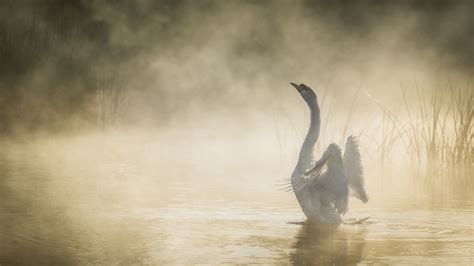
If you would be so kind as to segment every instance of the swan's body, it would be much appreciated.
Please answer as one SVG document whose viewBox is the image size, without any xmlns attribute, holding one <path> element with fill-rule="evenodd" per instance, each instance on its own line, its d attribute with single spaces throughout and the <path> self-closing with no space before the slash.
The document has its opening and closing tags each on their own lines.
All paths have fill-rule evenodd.
<svg viewBox="0 0 474 266">
<path fill-rule="evenodd" d="M 348 209 L 348 201 L 349 193 L 364 202 L 367 202 L 367 198 L 363 176 L 363 171 L 360 159 L 360 154 L 356 138 L 351 136 L 347 139 L 345 155 L 343 156 L 340 148 L 335 144 L 330 144 L 319 160 L 314 161 L 313 156 L 314 147 L 319 136 L 321 120 L 319 107 L 316 93 L 309 87 L 303 84 L 297 85 L 292 83 L 306 102 L 311 112 L 310 126 L 300 152 L 298 162 L 291 177 L 291 186 L 302 209 L 305 215 L 308 219 L 326 223 L 337 224 L 343 223 L 341 215 L 346 213 Z"/>
</svg>

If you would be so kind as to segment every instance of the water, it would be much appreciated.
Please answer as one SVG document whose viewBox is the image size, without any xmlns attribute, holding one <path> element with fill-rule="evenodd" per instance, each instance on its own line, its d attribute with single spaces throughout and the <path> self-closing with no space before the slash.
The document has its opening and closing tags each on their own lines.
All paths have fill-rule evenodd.
<svg viewBox="0 0 474 266">
<path fill-rule="evenodd" d="M 272 185 L 268 185 L 266 170 L 259 170 L 251 165 L 245 168 L 236 164 L 235 160 L 219 158 L 219 149 L 210 154 L 194 155 L 195 161 L 176 156 L 172 152 L 180 147 L 163 144 L 122 147 L 100 141 L 86 145 L 80 142 L 64 148 L 64 143 L 54 142 L 39 146 L 26 144 L 10 146 L 4 149 L 0 158 L 0 264 L 173 264 L 255 263 L 274 264 L 359 264 L 474 264 L 474 214 L 472 201 L 449 201 L 437 207 L 426 201 L 409 206 L 385 203 L 375 198 L 365 205 L 353 200 L 348 218 L 372 216 L 367 222 L 359 225 L 324 226 L 306 223 L 292 194 L 279 191 Z M 226 167 L 209 168 L 212 162 Z"/>
</svg>

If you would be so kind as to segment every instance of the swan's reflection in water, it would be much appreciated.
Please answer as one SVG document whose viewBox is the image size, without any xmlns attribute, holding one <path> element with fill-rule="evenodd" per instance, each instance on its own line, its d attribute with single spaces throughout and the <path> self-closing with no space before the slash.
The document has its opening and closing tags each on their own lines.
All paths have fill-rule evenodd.
<svg viewBox="0 0 474 266">
<path fill-rule="evenodd" d="M 316 264 L 327 265 L 344 265 L 360 263 L 365 245 L 365 236 L 367 232 L 367 228 L 363 225 L 359 226 L 351 225 L 333 226 L 316 223 L 304 222 L 295 237 L 295 242 L 293 246 L 293 251 L 290 255 L 290 262 L 297 265 L 312 265 Z"/>
</svg>

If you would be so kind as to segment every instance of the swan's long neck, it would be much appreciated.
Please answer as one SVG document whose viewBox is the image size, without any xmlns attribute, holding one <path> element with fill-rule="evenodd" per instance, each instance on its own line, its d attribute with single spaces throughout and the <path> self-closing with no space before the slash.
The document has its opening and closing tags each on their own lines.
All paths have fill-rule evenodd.
<svg viewBox="0 0 474 266">
<path fill-rule="evenodd" d="M 320 115 L 320 110 L 318 105 L 316 101 L 308 103 L 310 111 L 310 124 L 309 129 L 302 146 L 299 156 L 298 162 L 292 175 L 292 178 L 300 177 L 303 173 L 311 167 L 311 163 L 313 160 L 313 152 L 315 144 L 318 139 L 320 132 L 320 122 L 321 124 Z"/>
</svg>

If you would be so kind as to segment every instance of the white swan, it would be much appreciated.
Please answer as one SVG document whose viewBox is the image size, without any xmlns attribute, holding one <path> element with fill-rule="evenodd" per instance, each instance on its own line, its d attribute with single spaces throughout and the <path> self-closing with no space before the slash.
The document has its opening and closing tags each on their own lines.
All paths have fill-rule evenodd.
<svg viewBox="0 0 474 266">
<path fill-rule="evenodd" d="M 320 110 L 316 93 L 309 87 L 304 84 L 299 85 L 291 83 L 297 90 L 309 107 L 311 116 L 309 130 L 303 143 L 299 156 L 298 162 L 291 176 L 291 186 L 302 209 L 305 215 L 308 219 L 326 223 L 339 224 L 343 222 L 341 216 L 347 212 L 348 208 L 348 200 L 349 194 L 359 199 L 365 203 L 368 199 L 366 194 L 362 167 L 359 149 L 356 138 L 352 136 L 348 137 L 345 149 L 346 149 L 344 156 L 342 156 L 341 149 L 335 144 L 330 144 L 319 160 L 314 161 L 313 156 L 313 152 L 315 144 L 319 136 L 321 120 L 320 117 Z"/>
</svg>

